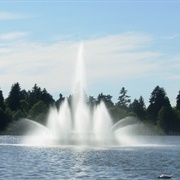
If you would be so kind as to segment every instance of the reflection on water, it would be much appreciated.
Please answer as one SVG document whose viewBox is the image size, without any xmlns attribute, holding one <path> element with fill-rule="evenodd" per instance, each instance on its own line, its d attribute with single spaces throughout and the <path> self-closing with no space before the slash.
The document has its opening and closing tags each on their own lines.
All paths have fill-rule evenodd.
<svg viewBox="0 0 180 180">
<path fill-rule="evenodd" d="M 1 154 L 0 159 L 0 177 L 3 179 L 139 179 L 156 179 L 159 174 L 166 173 L 173 174 L 173 179 L 180 179 L 180 170 L 179 172 L 180 164 L 180 137 L 145 137 L 147 138 L 146 145 L 131 146 L 109 147 L 72 146 L 40 147 L 33 147 L 20 144 L 21 137 L 1 136 L 0 139 L 0 150 Z M 147 143 L 147 141 L 151 141 L 153 145 L 151 147 L 151 142 Z M 141 141 L 145 138 L 139 137 Z"/>
</svg>

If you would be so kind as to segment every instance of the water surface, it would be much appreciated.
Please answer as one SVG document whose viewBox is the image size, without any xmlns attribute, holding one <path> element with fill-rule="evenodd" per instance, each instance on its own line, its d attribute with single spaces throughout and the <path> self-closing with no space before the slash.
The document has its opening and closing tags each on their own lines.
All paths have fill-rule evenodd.
<svg viewBox="0 0 180 180">
<path fill-rule="evenodd" d="M 21 137 L 9 136 L 1 136 L 0 139 L 0 175 L 1 179 L 135 179 L 139 180 L 144 179 L 157 179 L 157 176 L 163 173 L 173 174 L 173 179 L 180 179 L 180 137 L 146 137 L 146 141 L 142 136 L 139 141 L 141 142 L 145 141 L 147 143 L 143 144 L 133 145 L 113 147 L 102 147 L 80 146 L 48 146 L 40 147 L 21 144 Z"/>
</svg>

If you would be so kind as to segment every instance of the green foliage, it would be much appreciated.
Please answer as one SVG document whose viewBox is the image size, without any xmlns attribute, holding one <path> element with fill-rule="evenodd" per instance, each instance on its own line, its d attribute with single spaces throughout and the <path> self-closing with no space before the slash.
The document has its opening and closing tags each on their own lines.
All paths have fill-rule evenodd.
<svg viewBox="0 0 180 180">
<path fill-rule="evenodd" d="M 90 108 L 92 114 L 95 107 L 102 101 L 104 102 L 112 118 L 114 123 L 128 116 L 132 116 L 136 117 L 145 124 L 148 124 L 149 129 L 148 133 L 154 132 L 152 133 L 158 132 L 158 134 L 163 134 L 163 132 L 169 134 L 176 134 L 180 133 L 180 90 L 176 98 L 176 107 L 172 108 L 169 100 L 163 87 L 156 86 L 152 92 L 149 101 L 150 103 L 147 109 L 146 108 L 143 97 L 141 95 L 139 99 L 135 99 L 131 104 L 130 96 L 127 95 L 127 90 L 123 87 L 120 91 L 117 104 L 113 103 L 111 95 L 105 95 L 101 92 L 96 99 L 92 96 L 86 97 L 87 103 Z M 0 129 L 1 131 L 5 130 L 8 124 L 19 119 L 23 117 L 32 119 L 40 123 L 45 124 L 49 106 L 55 104 L 58 110 L 65 98 L 61 93 L 59 99 L 55 102 L 53 98 L 47 91 L 45 88 L 43 90 L 35 84 L 31 91 L 21 90 L 20 83 L 16 83 L 12 85 L 12 86 L 8 96 L 5 100 L 2 92 L 0 89 Z M 70 108 L 72 108 L 73 100 L 77 94 L 69 95 L 68 101 Z"/>
<path fill-rule="evenodd" d="M 134 112 L 130 112 L 129 111 L 128 116 L 134 117 L 138 117 L 138 115 Z"/>
<path fill-rule="evenodd" d="M 24 113 L 20 110 L 17 111 L 13 114 L 12 119 L 16 121 L 17 120 L 22 119 L 20 118 L 25 118 L 25 117 Z"/>
<path fill-rule="evenodd" d="M 21 94 L 21 89 L 19 83 L 16 83 L 12 85 L 11 90 L 8 97 L 6 101 L 7 106 L 13 111 L 14 111 L 18 110 L 20 106 Z"/>
<path fill-rule="evenodd" d="M 46 123 L 47 117 L 47 112 L 43 113 L 39 113 L 35 118 L 34 121 L 35 121 L 43 125 L 46 125 L 47 121 Z"/>
<path fill-rule="evenodd" d="M 141 95 L 138 101 L 136 98 L 133 102 L 133 103 L 130 104 L 130 110 L 133 112 L 142 120 L 146 119 L 146 109 L 143 97 Z"/>
<path fill-rule="evenodd" d="M 59 98 L 55 103 L 55 104 L 58 110 L 60 107 L 60 106 L 65 99 L 62 94 L 59 94 Z"/>
<path fill-rule="evenodd" d="M 40 100 L 41 101 L 39 101 L 35 104 L 33 106 L 30 110 L 29 114 L 33 120 L 39 113 L 44 113 L 47 109 L 47 107 L 44 102 Z"/>
<path fill-rule="evenodd" d="M 130 101 L 131 103 L 130 96 L 127 95 L 127 91 L 123 86 L 122 89 L 121 89 L 119 94 L 120 94 L 118 98 L 117 106 L 122 109 L 126 109 L 126 111 L 129 107 Z"/>
<path fill-rule="evenodd" d="M 106 107 L 111 108 L 109 107 L 113 107 L 114 104 L 113 103 L 111 99 L 112 99 L 112 96 L 108 95 L 104 95 L 103 93 L 100 93 L 97 98 L 97 104 L 98 104 L 102 101 L 105 103 Z"/>
<path fill-rule="evenodd" d="M 33 119 L 43 124 L 45 123 L 45 119 L 40 119 L 40 117 L 46 117 L 42 115 L 46 115 L 47 111 L 48 111 L 48 107 L 47 106 L 44 102 L 40 100 L 41 101 L 39 101 L 35 104 L 33 106 L 30 110 L 29 114 L 29 118 Z"/>
<path fill-rule="evenodd" d="M 28 92 L 29 94 L 28 102 L 30 106 L 31 107 L 38 102 L 41 98 L 41 88 L 37 86 L 37 85 L 36 83 L 32 89 L 33 90 Z"/>
<path fill-rule="evenodd" d="M 165 131 L 165 133 L 173 132 L 175 131 L 176 123 L 175 124 L 176 118 L 175 114 L 173 110 L 170 106 L 163 106 L 160 110 L 158 114 L 158 119 L 157 123 L 159 127 Z"/>
<path fill-rule="evenodd" d="M 13 111 L 9 108 L 7 107 L 4 112 L 5 112 L 5 114 L 9 117 L 7 118 L 12 119 L 13 113 Z"/>
<path fill-rule="evenodd" d="M 29 95 L 27 91 L 23 89 L 23 91 L 22 89 L 20 93 L 21 99 L 22 100 L 26 100 L 27 102 Z"/>
<path fill-rule="evenodd" d="M 49 94 L 45 88 L 44 88 L 41 93 L 40 100 L 42 100 L 46 105 L 50 105 L 50 104 L 54 103 L 54 99 L 53 99 L 52 95 Z"/>
<path fill-rule="evenodd" d="M 25 100 L 20 100 L 20 107 L 21 111 L 25 114 L 27 114 L 29 109 L 29 105 L 27 101 Z"/>
<path fill-rule="evenodd" d="M 180 110 L 180 90 L 176 98 L 176 109 Z"/>
<path fill-rule="evenodd" d="M 173 110 L 175 114 L 175 119 L 174 126 L 174 130 L 177 134 L 180 133 L 180 110 L 179 110 L 175 108 Z"/>
<path fill-rule="evenodd" d="M 128 116 L 128 114 L 127 110 L 123 109 L 118 108 L 120 107 L 115 106 L 109 109 L 109 111 L 111 116 L 113 120 L 113 122 L 114 124 L 119 121 L 119 120 L 124 118 Z"/>
<path fill-rule="evenodd" d="M 91 113 L 93 113 L 94 108 L 96 104 L 96 100 L 93 96 L 89 96 L 88 100 L 88 104 L 90 108 Z"/>
<path fill-rule="evenodd" d="M 1 131 L 5 130 L 5 129 L 8 125 L 10 122 L 10 118 L 1 108 L 0 111 L 0 129 Z"/>
<path fill-rule="evenodd" d="M 4 110 L 5 108 L 4 99 L 2 91 L 0 89 L 0 109 Z"/>
<path fill-rule="evenodd" d="M 29 93 L 28 101 L 30 108 L 39 101 L 41 100 L 42 101 L 46 104 L 49 105 L 53 103 L 54 101 L 54 100 L 50 94 L 49 94 L 45 88 L 42 91 L 41 88 L 36 85 L 38 84 L 35 84 L 31 91 L 27 92 Z"/>
<path fill-rule="evenodd" d="M 165 88 L 159 88 L 161 87 L 157 86 L 156 87 L 151 94 L 150 101 L 149 99 L 150 104 L 148 108 L 148 110 L 149 118 L 155 123 L 157 122 L 158 114 L 158 113 L 163 106 L 171 107 L 169 99 L 166 95 L 166 93 L 164 89 Z"/>
</svg>

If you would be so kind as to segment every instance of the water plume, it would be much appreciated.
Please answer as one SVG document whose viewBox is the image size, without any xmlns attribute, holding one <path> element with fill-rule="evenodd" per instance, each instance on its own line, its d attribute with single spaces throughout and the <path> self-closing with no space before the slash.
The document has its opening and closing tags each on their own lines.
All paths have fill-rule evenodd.
<svg viewBox="0 0 180 180">
<path fill-rule="evenodd" d="M 45 135 L 41 136 L 41 135 L 34 141 L 40 143 L 39 137 L 43 137 L 41 143 L 46 145 L 49 144 L 54 144 L 77 145 L 113 145 L 121 143 L 118 138 L 118 130 L 124 128 L 128 128 L 129 124 L 133 124 L 137 123 L 137 120 L 129 117 L 120 121 L 113 126 L 111 118 L 105 104 L 102 100 L 99 104 L 95 105 L 93 111 L 90 108 L 87 103 L 86 93 L 86 75 L 84 66 L 83 43 L 81 43 L 79 48 L 77 60 L 75 80 L 74 81 L 74 85 L 72 99 L 72 103 L 70 106 L 67 98 L 62 102 L 59 108 L 55 107 L 51 107 L 49 113 L 47 121 L 47 126 L 43 127 L 46 131 Z M 32 134 L 38 134 L 37 131 L 32 131 Z"/>
</svg>

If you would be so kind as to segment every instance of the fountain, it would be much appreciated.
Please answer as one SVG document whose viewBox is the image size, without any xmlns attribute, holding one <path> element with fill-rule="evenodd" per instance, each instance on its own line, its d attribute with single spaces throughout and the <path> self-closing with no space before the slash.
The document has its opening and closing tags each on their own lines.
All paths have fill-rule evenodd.
<svg viewBox="0 0 180 180">
<path fill-rule="evenodd" d="M 46 135 L 42 135 L 42 132 L 37 138 L 38 130 L 37 130 L 31 134 L 36 135 L 33 139 L 25 138 L 25 142 L 32 143 L 32 144 L 36 143 L 41 144 L 63 144 L 67 145 L 68 144 L 73 145 L 71 144 L 82 145 L 111 145 L 118 142 L 117 137 L 114 132 L 116 130 L 120 128 L 119 124 L 112 126 L 112 121 L 107 109 L 103 101 L 98 104 L 92 111 L 88 106 L 86 100 L 85 91 L 86 87 L 85 74 L 83 51 L 83 43 L 81 43 L 78 54 L 75 81 L 73 91 L 72 106 L 70 107 L 67 99 L 64 100 L 59 109 L 55 107 L 51 107 L 48 118 L 47 123 L 47 128 Z"/>
</svg>

